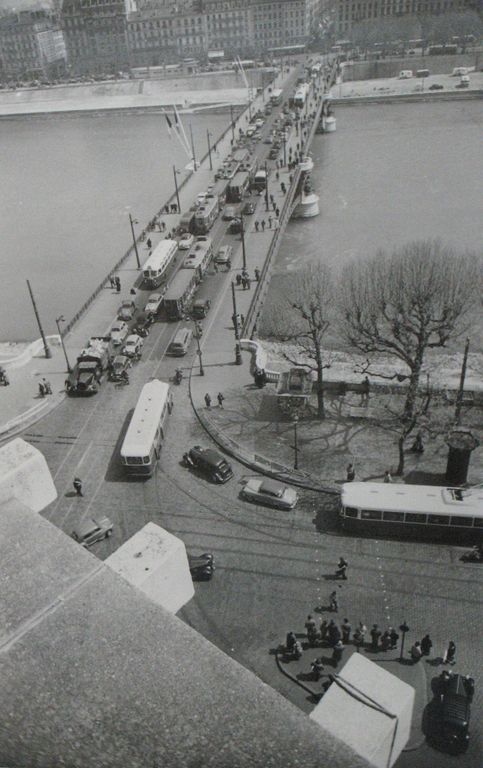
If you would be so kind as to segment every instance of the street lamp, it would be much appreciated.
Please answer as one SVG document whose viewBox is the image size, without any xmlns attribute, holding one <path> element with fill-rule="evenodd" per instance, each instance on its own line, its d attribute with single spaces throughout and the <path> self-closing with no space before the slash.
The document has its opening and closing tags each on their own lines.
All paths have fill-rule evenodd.
<svg viewBox="0 0 483 768">
<path fill-rule="evenodd" d="M 246 255 L 245 237 L 244 222 L 244 216 L 242 212 L 240 211 L 241 233 L 242 250 L 243 266 L 243 270 L 247 270 Z"/>
<path fill-rule="evenodd" d="M 267 163 L 265 160 L 265 179 L 266 183 L 265 192 L 265 197 L 266 211 L 269 211 L 269 201 L 268 180 L 268 170 Z"/>
<path fill-rule="evenodd" d="M 47 342 L 38 311 L 30 283 L 28 279 L 26 281 L 31 300 L 41 336 L 44 348 L 44 352 L 46 359 L 50 359 L 52 357 L 52 353 L 47 343 Z"/>
<path fill-rule="evenodd" d="M 64 342 L 60 327 L 60 323 L 65 321 L 63 314 L 55 319 L 64 355 L 67 367 L 68 374 L 72 373 L 72 369 L 68 358 Z"/>
<path fill-rule="evenodd" d="M 285 130 L 284 128 L 282 140 L 283 140 L 283 158 L 284 166 L 285 168 L 287 164 L 286 149 L 286 135 Z M 297 133 L 298 131 L 298 126 L 297 128 Z"/>
<path fill-rule="evenodd" d="M 233 143 L 235 140 L 234 122 L 233 113 L 233 106 L 234 105 L 230 104 L 230 111 L 231 123 L 232 139 Z"/>
<path fill-rule="evenodd" d="M 129 212 L 129 219 L 130 223 L 133 242 L 138 269 L 142 268 L 141 267 L 138 250 L 136 239 L 134 231 L 134 224 L 138 224 L 137 220 L 132 218 L 131 214 Z"/>
<path fill-rule="evenodd" d="M 400 655 L 400 661 L 404 660 L 403 659 L 404 646 L 405 638 L 406 634 L 409 630 L 410 629 L 405 620 L 400 626 L 399 628 L 402 634 L 401 648 Z"/>
<path fill-rule="evenodd" d="M 173 165 L 173 171 L 175 187 L 176 196 L 177 200 L 178 210 L 179 214 L 181 211 L 181 207 L 180 202 L 178 185 L 177 180 L 177 175 L 181 172 L 176 169 L 175 165 Z"/>
<path fill-rule="evenodd" d="M 212 159 L 210 141 L 210 137 L 212 134 L 207 129 L 207 136 L 208 150 L 209 158 L 210 168 L 211 172 L 213 170 Z"/>
<path fill-rule="evenodd" d="M 294 469 L 298 469 L 298 433 L 297 429 L 298 425 L 298 416 L 296 413 L 293 420 L 294 430 Z"/>
<path fill-rule="evenodd" d="M 190 123 L 190 135 L 192 152 L 193 166 L 193 170 L 196 171 L 197 169 L 197 163 L 196 158 L 194 141 L 193 134 L 192 126 Z"/>
<path fill-rule="evenodd" d="M 204 370 L 202 360 L 202 352 L 200 344 L 200 334 L 198 330 L 195 334 L 195 338 L 197 343 L 197 352 L 199 359 L 200 370 L 199 371 L 200 376 L 204 376 Z"/>
<path fill-rule="evenodd" d="M 236 341 L 240 340 L 239 339 L 238 319 L 235 290 L 235 284 L 233 280 L 231 283 L 232 294 L 233 316 L 233 320 L 235 336 Z"/>
</svg>

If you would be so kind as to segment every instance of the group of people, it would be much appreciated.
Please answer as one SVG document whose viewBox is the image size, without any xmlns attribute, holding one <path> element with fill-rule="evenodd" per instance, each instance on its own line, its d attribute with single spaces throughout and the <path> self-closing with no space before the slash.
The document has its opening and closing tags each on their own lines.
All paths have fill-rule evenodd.
<svg viewBox="0 0 483 768">
<path fill-rule="evenodd" d="M 110 275 L 109 278 L 110 283 L 110 287 L 116 290 L 117 294 L 121 292 L 121 281 L 119 277 L 119 276 Z"/>
<path fill-rule="evenodd" d="M 0 366 L 0 385 L 7 386 L 11 383 L 10 382 L 7 374 L 4 368 Z"/>
<path fill-rule="evenodd" d="M 264 232 L 266 228 L 271 229 L 278 229 L 279 225 L 279 210 L 277 207 L 274 212 L 276 213 L 275 217 L 269 216 L 267 217 L 267 221 L 264 219 L 260 220 L 255 220 L 254 224 L 256 233 L 260 231 Z"/>
<path fill-rule="evenodd" d="M 42 378 L 38 385 L 39 393 L 40 397 L 44 397 L 47 395 L 51 395 L 53 394 L 51 384 L 47 379 L 43 378 Z"/>
<path fill-rule="evenodd" d="M 223 404 L 225 397 L 220 391 L 217 395 L 218 406 L 223 409 Z M 212 399 L 209 393 L 206 393 L 204 397 L 205 403 L 207 408 L 210 409 L 212 401 Z"/>
</svg>

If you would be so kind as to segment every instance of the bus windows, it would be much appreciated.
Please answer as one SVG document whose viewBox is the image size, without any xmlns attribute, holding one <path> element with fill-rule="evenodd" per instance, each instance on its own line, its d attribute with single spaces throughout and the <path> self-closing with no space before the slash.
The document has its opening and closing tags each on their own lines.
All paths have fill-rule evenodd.
<svg viewBox="0 0 483 768">
<path fill-rule="evenodd" d="M 449 517 L 442 515 L 435 514 L 432 514 L 428 515 L 428 524 L 439 525 L 449 525 Z"/>
<path fill-rule="evenodd" d="M 358 509 L 354 507 L 346 507 L 344 511 L 346 517 L 357 518 L 358 514 Z"/>
<path fill-rule="evenodd" d="M 452 516 L 451 519 L 451 525 L 454 526 L 473 527 L 473 517 L 456 516 Z"/>
<path fill-rule="evenodd" d="M 386 511 L 384 512 L 383 513 L 383 518 L 385 521 L 392 522 L 404 522 L 404 512 Z"/>
<path fill-rule="evenodd" d="M 382 511 L 376 510 L 366 510 L 362 509 L 361 512 L 361 519 L 366 520 L 381 520 L 382 518 Z"/>
<path fill-rule="evenodd" d="M 476 518 L 475 516 L 474 523 L 474 527 L 481 528 L 483 528 L 483 518 Z"/>
<path fill-rule="evenodd" d="M 408 523 L 413 523 L 426 524 L 426 516 L 425 514 L 413 513 L 406 513 L 405 516 L 405 522 Z"/>
</svg>

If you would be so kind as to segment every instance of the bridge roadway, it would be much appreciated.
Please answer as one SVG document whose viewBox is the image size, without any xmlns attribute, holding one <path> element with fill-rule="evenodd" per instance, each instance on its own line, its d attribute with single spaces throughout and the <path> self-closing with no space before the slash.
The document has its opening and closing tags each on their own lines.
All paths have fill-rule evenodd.
<svg viewBox="0 0 483 768">
<path fill-rule="evenodd" d="M 191 552 L 213 551 L 218 567 L 212 582 L 197 584 L 195 597 L 180 614 L 185 621 L 308 713 L 313 706 L 301 688 L 279 673 L 269 650 L 280 643 L 289 629 L 301 631 L 307 614 L 326 602 L 327 594 L 334 588 L 327 582 L 341 553 L 350 563 L 349 581 L 344 583 L 340 595 L 341 611 L 354 623 L 362 619 L 366 624 L 399 625 L 405 617 L 418 636 L 430 631 L 438 655 L 453 632 L 458 639 L 458 658 L 464 672 L 477 672 L 471 667 L 472 647 L 478 628 L 478 603 L 468 570 L 459 568 L 449 548 L 341 537 L 337 527 L 337 513 L 332 499 L 303 490 L 298 506 L 292 511 L 277 511 L 243 502 L 239 499 L 240 484 L 248 475 L 244 466 L 233 460 L 234 478 L 224 486 L 215 486 L 180 465 L 182 453 L 193 444 L 210 445 L 209 437 L 192 414 L 187 377 L 191 367 L 200 383 L 194 349 L 181 361 L 186 375 L 181 385 L 173 387 L 175 405 L 156 475 L 142 482 L 127 479 L 118 464 L 119 447 L 142 385 L 154 376 L 170 381 L 181 360 L 165 357 L 168 343 L 182 323 L 156 323 L 146 340 L 142 359 L 132 367 L 130 387 L 119 387 L 107 382 L 92 399 L 68 399 L 22 435 L 41 450 L 48 462 L 58 491 L 58 498 L 43 514 L 68 535 L 80 520 L 103 513 L 114 521 L 113 537 L 94 546 L 92 553 L 102 560 L 149 521 L 154 521 L 181 538 Z M 240 242 L 226 232 L 227 224 L 219 219 L 211 233 L 217 246 L 224 241 L 238 246 L 231 272 L 210 272 L 205 282 L 211 286 L 212 308 L 204 324 L 203 344 L 205 368 L 210 366 L 211 348 L 226 349 L 226 371 L 245 382 L 247 362 L 235 368 L 229 283 L 241 263 Z M 433 768 L 436 754 L 422 743 L 421 718 L 428 693 L 431 668 L 401 667 L 401 675 L 417 688 L 417 706 L 409 751 L 396 764 L 405 768 Z M 250 274 L 266 252 L 273 233 L 256 233 L 252 223 L 246 236 Z M 461 767 L 477 765 L 478 738 L 474 748 L 458 759 Z M 75 497 L 71 482 L 75 475 L 82 477 L 85 497 Z M 91 328 L 92 314 L 85 315 L 84 338 L 105 329 Z M 251 291 L 238 290 L 239 312 L 249 303 Z M 255 199 L 258 208 L 251 221 L 264 216 L 264 199 Z M 453 758 L 438 753 L 438 766 L 451 766 Z M 271 184 L 278 203 L 284 200 L 271 176 Z M 116 307 L 120 296 L 105 295 Z M 304 655 L 304 674 L 309 669 L 309 655 Z M 138 301 L 146 299 L 139 290 Z M 218 386 L 223 389 L 223 373 Z"/>
</svg>

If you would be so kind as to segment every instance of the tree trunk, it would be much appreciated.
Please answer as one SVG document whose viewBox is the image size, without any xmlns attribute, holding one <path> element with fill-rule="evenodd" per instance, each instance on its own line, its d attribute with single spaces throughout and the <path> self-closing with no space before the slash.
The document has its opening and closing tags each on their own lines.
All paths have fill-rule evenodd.
<svg viewBox="0 0 483 768">
<path fill-rule="evenodd" d="M 319 420 L 325 420 L 324 392 L 323 369 L 322 358 L 320 352 L 320 348 L 317 351 L 317 382 L 316 386 L 317 396 L 317 415 Z"/>
<path fill-rule="evenodd" d="M 405 462 L 404 453 L 405 434 L 401 434 L 398 440 L 398 447 L 399 461 L 398 466 L 395 473 L 396 476 L 402 476 L 404 469 L 404 460 Z"/>
</svg>

